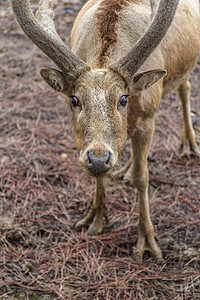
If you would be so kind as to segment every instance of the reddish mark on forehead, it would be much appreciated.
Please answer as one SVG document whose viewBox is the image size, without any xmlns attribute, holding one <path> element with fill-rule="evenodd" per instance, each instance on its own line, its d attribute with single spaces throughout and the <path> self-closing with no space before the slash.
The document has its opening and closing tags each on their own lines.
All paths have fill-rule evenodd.
<svg viewBox="0 0 200 300">
<path fill-rule="evenodd" d="M 117 41 L 117 30 L 116 26 L 119 16 L 120 11 L 122 10 L 123 6 L 128 4 L 130 0 L 102 0 L 99 6 L 97 13 L 97 26 L 102 38 L 102 46 L 101 51 L 99 57 L 99 62 L 102 67 L 105 62 L 106 62 L 106 55 L 109 47 Z"/>
</svg>

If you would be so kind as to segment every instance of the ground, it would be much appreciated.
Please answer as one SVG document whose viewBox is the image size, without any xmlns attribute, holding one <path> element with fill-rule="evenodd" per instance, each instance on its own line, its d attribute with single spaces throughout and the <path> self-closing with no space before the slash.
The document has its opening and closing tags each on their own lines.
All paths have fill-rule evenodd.
<svg viewBox="0 0 200 300">
<path fill-rule="evenodd" d="M 142 264 L 135 264 L 131 258 L 131 249 L 136 244 L 138 221 L 138 203 L 135 189 L 121 182 L 117 182 L 110 178 L 108 186 L 108 204 L 109 222 L 100 236 L 89 237 L 82 233 L 75 233 L 72 226 L 88 211 L 94 196 L 94 180 L 86 176 L 78 162 L 79 155 L 74 142 L 70 111 L 62 96 L 50 89 L 39 77 L 39 68 L 53 65 L 25 36 L 15 21 L 7 0 L 0 0 L 1 33 L 0 55 L 1 59 L 0 82 L 1 87 L 0 96 L 0 247 L 0 299 L 138 299 L 200 299 L 200 223 L 199 219 L 200 205 L 200 160 L 196 158 L 186 161 L 181 159 L 181 139 L 183 123 L 180 102 L 175 93 L 168 95 L 161 103 L 156 120 L 156 129 L 150 152 L 149 168 L 150 172 L 150 204 L 151 216 L 165 260 L 158 264 L 146 253 Z M 80 0 L 55 1 L 56 26 L 59 33 L 68 44 L 73 21 L 84 1 Z M 191 74 L 192 93 L 191 100 L 193 121 L 198 143 L 200 142 L 200 63 Z M 125 162 L 129 157 L 130 146 L 127 142 L 121 161 Z M 32 10 L 36 10 L 37 2 L 32 0 Z"/>
</svg>

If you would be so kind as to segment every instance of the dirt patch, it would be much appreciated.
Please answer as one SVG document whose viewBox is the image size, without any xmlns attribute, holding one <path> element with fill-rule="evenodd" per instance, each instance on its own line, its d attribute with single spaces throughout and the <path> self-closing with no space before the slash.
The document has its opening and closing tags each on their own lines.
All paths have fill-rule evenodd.
<svg viewBox="0 0 200 300">
<path fill-rule="evenodd" d="M 200 278 L 199 274 L 200 224 L 199 218 L 200 204 L 200 162 L 197 158 L 186 162 L 180 159 L 181 134 L 183 123 L 180 103 L 176 95 L 172 94 L 162 100 L 156 119 L 156 129 L 150 153 L 151 158 L 149 162 L 150 176 L 150 206 L 152 218 L 164 256 L 164 261 L 158 264 L 146 253 L 143 262 L 140 266 L 131 260 L 131 250 L 136 241 L 138 221 L 138 206 L 136 192 L 132 187 L 109 180 L 108 193 L 108 209 L 110 221 L 105 226 L 104 233 L 96 237 L 88 237 L 82 233 L 73 232 L 73 224 L 85 214 L 91 205 L 94 194 L 94 180 L 86 177 L 78 163 L 78 153 L 73 139 L 72 124 L 70 112 L 63 98 L 43 83 L 39 75 L 39 69 L 43 66 L 52 66 L 51 62 L 27 39 L 17 25 L 7 1 L 0 0 L 1 32 L 0 57 L 1 61 L 0 82 L 1 86 L 0 97 L 0 230 L 0 266 L 1 270 L 0 285 L 1 299 L 154 299 L 200 299 Z M 55 1 L 56 26 L 60 35 L 68 43 L 71 28 L 75 17 L 84 1 Z M 193 120 L 198 142 L 200 145 L 200 63 L 191 75 Z M 126 161 L 129 155 L 130 147 L 128 142 L 123 153 L 122 161 Z M 36 0 L 32 9 L 36 9 Z"/>
</svg>

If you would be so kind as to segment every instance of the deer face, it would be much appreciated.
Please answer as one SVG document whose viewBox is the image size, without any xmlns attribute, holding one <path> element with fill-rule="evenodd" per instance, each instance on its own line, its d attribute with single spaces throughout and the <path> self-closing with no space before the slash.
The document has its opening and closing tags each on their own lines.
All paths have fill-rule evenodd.
<svg viewBox="0 0 200 300">
<path fill-rule="evenodd" d="M 90 174 L 96 176 L 101 175 L 109 171 L 116 163 L 121 150 L 127 137 L 127 117 L 128 97 L 130 93 L 139 95 L 138 100 L 142 95 L 142 91 L 147 89 L 165 75 L 167 71 L 161 70 L 154 70 L 141 73 L 133 77 L 129 86 L 120 74 L 108 69 L 97 69 L 84 72 L 74 81 L 72 90 L 68 88 L 66 79 L 60 71 L 45 68 L 40 70 L 43 79 L 54 89 L 63 93 L 68 96 L 69 105 L 72 111 L 74 133 L 77 146 L 80 151 L 80 161 Z"/>
<path fill-rule="evenodd" d="M 69 101 L 73 117 L 73 121 L 74 133 L 77 146 L 80 151 L 80 161 L 87 170 L 93 175 L 100 175 L 107 172 L 116 164 L 119 152 L 120 152 L 127 137 L 127 112 L 128 92 L 125 81 L 117 74 L 111 71 L 105 70 L 92 70 L 83 74 L 77 79 L 73 93 L 69 98 Z"/>
</svg>

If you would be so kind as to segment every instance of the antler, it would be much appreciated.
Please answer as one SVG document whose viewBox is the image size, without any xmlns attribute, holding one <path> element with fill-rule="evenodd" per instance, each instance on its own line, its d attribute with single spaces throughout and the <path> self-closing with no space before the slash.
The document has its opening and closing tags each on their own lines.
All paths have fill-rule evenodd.
<svg viewBox="0 0 200 300">
<path fill-rule="evenodd" d="M 150 0 L 151 10 L 152 10 L 151 19 L 156 13 L 156 11 L 159 5 L 160 1 L 161 0 Z"/>
<path fill-rule="evenodd" d="M 71 50 L 67 47 L 58 35 L 55 28 L 53 20 L 54 15 L 52 7 L 52 0 L 40 0 L 40 8 L 36 14 L 37 20 L 30 9 L 30 5 L 29 0 L 10 0 L 12 8 L 17 20 L 25 33 L 46 55 L 54 61 L 56 65 L 60 68 L 69 84 L 73 82 L 81 73 L 90 67 L 83 61 L 74 55 Z"/>
<path fill-rule="evenodd" d="M 159 6 L 155 15 L 150 25 L 147 30 L 144 34 L 137 42 L 130 53 L 123 58 L 111 64 L 110 67 L 112 70 L 116 71 L 124 77 L 129 83 L 134 75 L 149 56 L 155 49 L 161 41 L 165 35 L 174 17 L 179 0 L 160 0 Z M 155 5 L 154 1 L 151 1 L 151 7 L 155 9 Z"/>
</svg>

